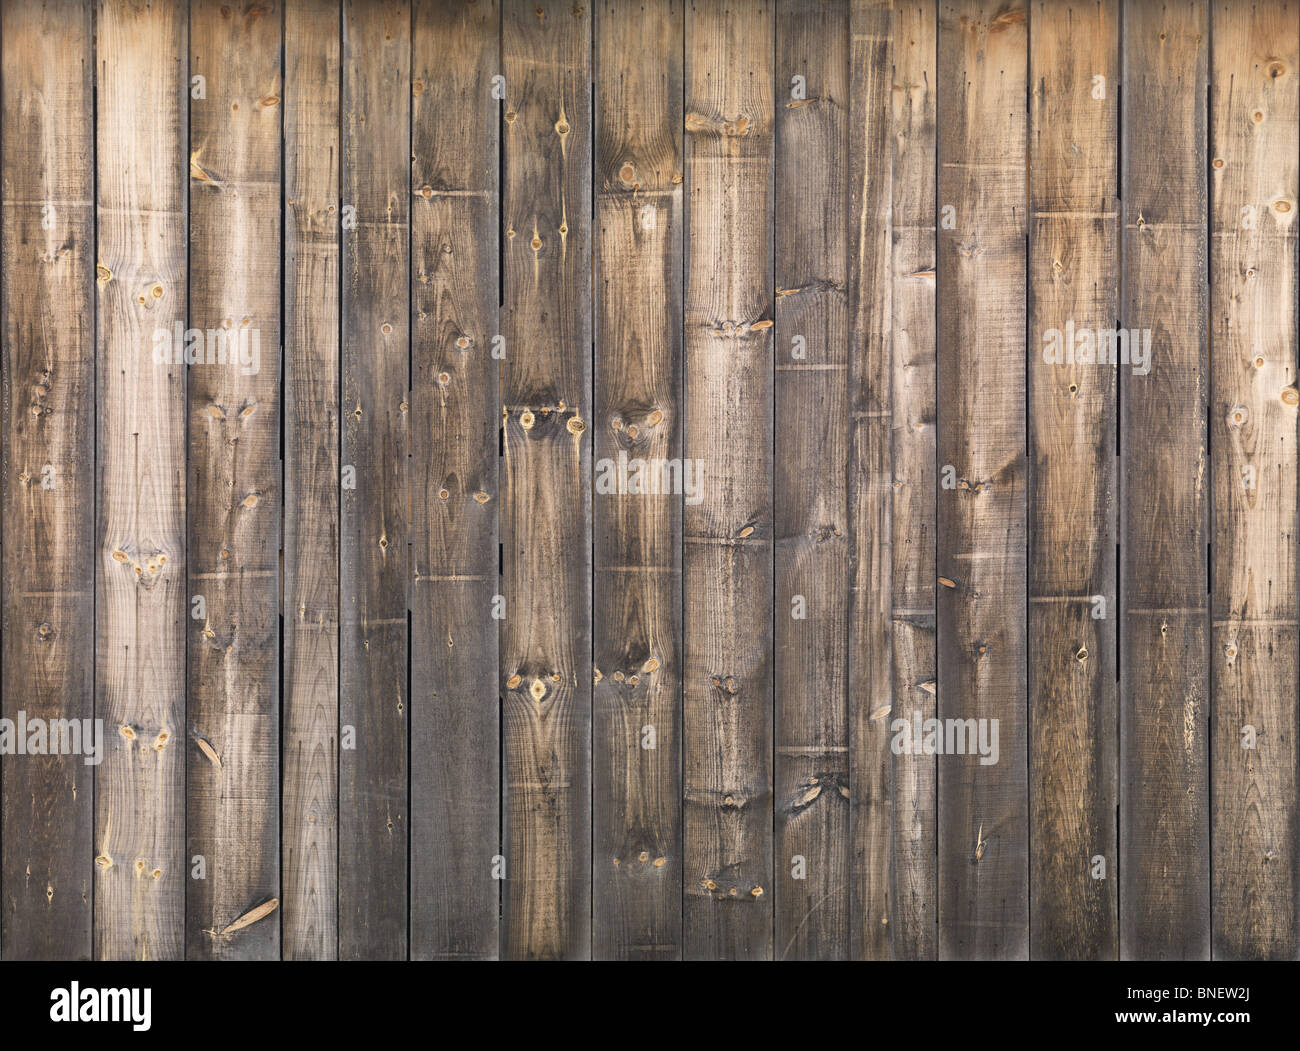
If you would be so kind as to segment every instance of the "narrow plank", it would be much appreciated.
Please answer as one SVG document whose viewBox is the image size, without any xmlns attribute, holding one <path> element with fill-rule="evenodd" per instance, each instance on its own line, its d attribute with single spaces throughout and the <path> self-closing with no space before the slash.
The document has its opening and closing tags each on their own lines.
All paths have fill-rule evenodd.
<svg viewBox="0 0 1300 1051">
<path fill-rule="evenodd" d="M 93 718 L 94 349 L 93 278 L 93 88 L 92 9 L 87 5 L 9 1 L 0 14 L 3 49 L 3 283 L 4 348 L 2 497 L 3 517 L 3 715 L 6 719 L 77 720 L 84 755 L 10 756 L 3 761 L 0 947 L 10 959 L 88 959 L 91 953 L 91 877 L 86 852 L 93 840 L 94 739 L 84 740 L 80 731 Z"/>
<path fill-rule="evenodd" d="M 704 471 L 703 500 L 684 508 L 683 588 L 684 592 L 684 955 L 690 959 L 764 959 L 773 956 L 772 614 L 773 592 L 773 238 L 772 229 L 774 12 L 767 0 L 749 0 L 732 8 L 706 0 L 696 0 L 686 11 L 685 142 L 689 235 L 686 243 L 684 456 Z"/>
<path fill-rule="evenodd" d="M 413 19 L 412 314 L 412 620 L 411 955 L 419 959 L 494 958 L 498 952 L 499 882 L 492 877 L 492 858 L 500 852 L 498 628 L 492 609 L 497 588 L 499 487 L 498 483 L 499 363 L 491 354 L 498 331 L 498 152 L 500 103 L 492 98 L 492 78 L 499 72 L 500 13 L 495 1 L 416 0 Z"/>
<path fill-rule="evenodd" d="M 778 959 L 845 959 L 850 953 L 848 660 L 849 620 L 849 525 L 846 464 L 850 445 L 849 382 L 850 349 L 848 334 L 848 200 L 844 190 L 849 171 L 849 0 L 778 0 L 776 5 L 775 210 L 775 362 L 796 367 L 777 371 L 774 380 L 774 493 L 775 873 L 775 943 Z M 867 93 L 867 102 L 884 105 L 887 67 L 874 74 L 880 90 Z M 882 130 L 873 136 L 883 149 L 887 136 Z M 888 427 L 876 428 L 888 446 Z M 887 232 L 878 242 L 888 250 Z M 867 337 L 868 354 L 877 341 Z"/>
<path fill-rule="evenodd" d="M 95 776 L 95 956 L 102 959 L 180 959 L 184 953 L 185 898 L 189 873 L 185 850 L 186 679 L 185 674 L 186 563 L 185 534 L 186 367 L 153 359 L 154 333 L 185 319 L 187 295 L 186 145 L 188 134 L 187 10 L 181 5 L 114 2 L 100 2 L 96 14 L 97 342 L 103 365 L 98 374 L 97 532 L 101 545 L 96 578 L 96 717 L 104 721 L 105 757 Z"/>
<path fill-rule="evenodd" d="M 192 880 L 187 895 L 187 958 L 279 959 L 279 924 L 277 919 L 249 925 L 230 935 L 215 933 L 279 895 L 279 661 L 280 473 L 279 457 L 281 10 L 265 0 L 228 4 L 212 0 L 191 0 L 190 72 L 205 78 L 205 97 L 190 100 L 190 330 L 205 333 L 205 354 L 189 362 L 189 474 L 186 511 L 189 560 L 187 819 L 188 856 L 204 858 L 207 878 Z M 201 739 L 218 758 L 214 762 L 199 745 Z"/>
<path fill-rule="evenodd" d="M 681 520 L 686 491 L 630 494 L 598 485 L 593 498 L 594 561 L 593 820 L 593 955 L 600 959 L 678 959 L 682 953 L 681 744 Z M 681 454 L 680 386 L 682 361 L 683 111 L 684 9 L 681 0 L 649 0 L 640 8 L 605 0 L 596 19 L 595 429 L 596 480 L 616 472 L 620 456 L 649 463 L 678 461 Z"/>
<path fill-rule="evenodd" d="M 1027 842 L 1025 633 L 1026 629 L 1025 262 L 1027 29 L 1024 3 L 985 5 L 976 0 L 943 1 L 939 21 L 938 232 L 938 434 L 938 715 L 943 720 L 975 720 L 991 746 L 995 724 L 999 751 L 980 754 L 969 740 L 961 754 L 942 754 L 938 763 L 939 957 L 977 959 L 1023 959 L 1028 953 L 1028 846 Z M 953 209 L 950 229 L 944 222 L 946 208 Z"/>
<path fill-rule="evenodd" d="M 340 645 L 339 958 L 402 959 L 407 956 L 408 890 L 408 503 L 407 482 L 409 390 L 410 5 L 404 0 L 381 5 L 361 0 L 345 0 L 343 53 L 342 466 L 356 478 L 344 478 L 341 495 Z"/>
<path fill-rule="evenodd" d="M 286 0 L 284 11 L 284 240 L 284 512 L 282 858 L 282 954 L 285 959 L 335 959 L 338 947 L 338 855 L 339 459 L 340 125 L 339 97 L 341 20 L 338 0 Z"/>
<path fill-rule="evenodd" d="M 892 188 L 892 407 L 865 401 L 861 409 L 870 412 L 892 410 L 892 593 L 883 600 L 890 605 L 893 665 L 891 695 L 867 711 L 871 733 L 880 737 L 896 718 L 936 718 L 935 562 L 936 552 L 936 328 L 935 291 L 937 3 L 922 1 L 899 5 L 894 17 L 891 100 L 886 122 L 892 144 L 893 183 Z M 872 910 L 890 925 L 871 937 L 888 937 L 895 959 L 934 960 L 937 950 L 936 757 L 889 753 L 893 786 L 887 798 L 892 862 L 890 910 Z M 876 585 L 866 577 L 855 585 L 870 590 Z M 888 703 L 890 711 L 871 720 Z M 884 955 L 882 945 L 872 955 Z"/>
<path fill-rule="evenodd" d="M 1214 518 L 1212 581 L 1211 691 L 1213 955 L 1215 959 L 1295 959 L 1298 949 L 1295 927 L 1297 899 L 1297 589 L 1295 551 L 1297 506 L 1296 253 L 1300 108 L 1296 77 L 1300 63 L 1300 15 L 1294 2 L 1262 0 L 1249 7 L 1221 2 L 1211 7 L 1211 217 L 1210 296 L 1211 438 Z M 1244 748 L 1246 727 L 1254 727 L 1254 748 Z"/>
<path fill-rule="evenodd" d="M 1121 676 L 1120 953 L 1123 958 L 1208 958 L 1210 911 L 1209 865 L 1207 655 L 1207 542 L 1206 187 L 1207 7 L 1196 0 L 1165 5 L 1125 4 L 1123 31 L 1123 267 L 1120 326 L 1151 332 L 1149 373 L 1135 375 L 1133 363 L 1119 368 L 1121 416 Z"/>
<path fill-rule="evenodd" d="M 1036 0 L 1031 9 L 1031 166 L 1029 380 L 1031 463 L 1029 614 L 1031 956 L 1036 959 L 1115 959 L 1117 954 L 1117 740 L 1115 508 L 1116 370 L 1106 365 L 1049 361 L 1052 333 L 1112 330 L 1118 310 L 1117 122 L 1119 87 L 1118 3 L 1114 0 Z"/>
<path fill-rule="evenodd" d="M 894 758 L 889 747 L 894 673 L 891 618 L 893 557 L 893 404 L 891 302 L 892 292 L 893 160 L 891 152 L 894 11 L 888 3 L 851 0 L 849 29 L 850 99 L 848 196 L 850 354 L 848 404 L 835 405 L 832 412 L 848 415 L 850 447 L 839 456 L 847 465 L 849 564 L 843 568 L 850 590 L 837 598 L 847 609 L 847 690 L 849 723 L 851 953 L 857 960 L 890 958 L 895 902 L 892 888 L 895 766 L 916 761 Z M 786 208 L 779 197 L 777 223 L 779 252 Z M 778 361 L 787 353 L 782 326 L 778 325 Z M 784 198 L 798 193 L 782 186 L 778 170 L 778 193 Z M 785 152 L 784 131 L 778 127 L 781 155 Z M 786 851 L 779 850 L 778 863 L 787 864 Z M 778 673 L 779 697 L 787 688 Z M 935 164 L 931 135 L 929 166 Z M 785 615 L 778 596 L 778 621 Z M 784 307 L 778 298 L 778 322 Z"/>
<path fill-rule="evenodd" d="M 503 323 L 507 355 L 502 371 L 505 480 L 501 521 L 505 610 L 501 636 L 507 880 L 504 888 L 502 954 L 508 958 L 587 958 L 591 951 L 591 523 L 591 440 L 584 436 L 592 410 L 591 315 L 591 13 L 584 4 L 503 3 L 502 57 L 506 88 L 503 201 Z"/>
</svg>

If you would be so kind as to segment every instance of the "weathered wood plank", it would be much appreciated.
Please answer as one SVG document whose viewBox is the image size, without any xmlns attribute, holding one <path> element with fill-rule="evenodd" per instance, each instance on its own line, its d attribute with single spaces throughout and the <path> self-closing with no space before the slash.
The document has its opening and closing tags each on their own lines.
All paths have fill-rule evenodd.
<svg viewBox="0 0 1300 1051">
<path fill-rule="evenodd" d="M 1133 361 L 1119 366 L 1121 417 L 1121 678 L 1120 951 L 1123 958 L 1208 958 L 1210 924 L 1207 689 L 1207 542 L 1206 186 L 1207 8 L 1196 0 L 1164 5 L 1125 3 L 1123 33 L 1123 267 L 1121 327 L 1151 332 L 1149 373 L 1137 374 Z"/>
<path fill-rule="evenodd" d="M 851 842 L 851 952 L 856 959 L 884 959 L 890 957 L 894 902 L 891 883 L 894 814 L 892 798 L 895 760 L 889 749 L 893 667 L 891 633 L 893 506 L 892 470 L 893 442 L 890 311 L 893 288 L 891 268 L 893 170 L 890 135 L 893 13 L 888 3 L 851 0 L 849 25 L 850 105 L 847 189 L 849 250 L 848 307 L 851 327 L 850 354 L 835 363 L 849 371 L 849 401 L 833 407 L 831 413 L 847 417 L 851 445 L 839 455 L 846 464 L 850 555 L 846 575 L 850 590 L 838 598 L 847 608 L 847 690 L 850 727 L 848 758 Z M 783 327 L 778 325 L 778 361 L 786 350 Z M 785 209 L 778 200 L 777 230 L 780 238 Z M 789 864 L 782 849 L 777 863 Z M 777 619 L 784 615 L 778 594 Z"/>
<path fill-rule="evenodd" d="M 939 61 L 938 406 L 938 715 L 987 734 L 979 744 L 947 734 L 938 763 L 939 955 L 943 958 L 1024 958 L 1028 950 L 1028 845 L 1027 840 L 1025 634 L 1026 629 L 1025 262 L 1027 29 L 1024 3 L 985 5 L 975 0 L 940 4 Z"/>
<path fill-rule="evenodd" d="M 498 623 L 493 617 L 493 599 L 498 590 L 498 496 L 499 361 L 492 354 L 498 330 L 498 135 L 501 105 L 491 94 L 500 56 L 500 13 L 494 1 L 417 0 L 413 18 L 412 315 L 412 585 L 411 954 L 414 959 L 496 958 L 500 882 L 492 877 L 492 859 L 500 850 Z"/>
<path fill-rule="evenodd" d="M 1115 497 L 1116 373 L 1108 364 L 1056 360 L 1057 340 L 1113 329 L 1118 307 L 1117 107 L 1119 91 L 1118 4 L 1113 0 L 1036 0 L 1031 9 L 1031 166 L 1029 380 L 1031 461 L 1029 612 L 1031 956 L 1048 959 L 1114 959 L 1117 954 L 1117 746 Z"/>
<path fill-rule="evenodd" d="M 355 479 L 344 477 L 341 495 L 340 647 L 339 958 L 406 958 L 407 952 L 408 891 L 408 472 L 409 386 L 410 9 L 407 0 L 378 4 L 363 0 L 345 0 L 343 53 L 342 470 L 355 470 Z"/>
<path fill-rule="evenodd" d="M 891 96 L 886 124 L 892 148 L 892 283 L 891 376 L 893 407 L 866 400 L 860 411 L 889 412 L 892 429 L 892 577 L 888 597 L 893 658 L 892 693 L 866 712 L 870 726 L 866 733 L 883 737 L 895 718 L 936 717 L 935 581 L 936 533 L 936 317 L 935 304 L 937 4 L 919 0 L 899 6 L 894 16 Z M 934 959 L 937 951 L 936 760 L 934 756 L 895 755 L 890 751 L 884 767 L 893 781 L 887 796 L 883 786 L 868 799 L 855 792 L 855 807 L 883 799 L 884 820 L 889 821 L 892 868 L 885 890 L 893 897 L 887 912 L 876 906 L 871 938 L 881 939 L 872 955 L 883 956 L 886 943 L 898 959 Z M 875 585 L 868 574 L 855 585 L 870 592 Z M 885 738 L 874 743 L 883 757 L 890 738 Z M 881 932 L 879 920 L 888 917 L 889 925 Z M 865 417 L 858 426 L 870 426 L 873 418 Z M 888 703 L 890 711 L 876 715 Z"/>
<path fill-rule="evenodd" d="M 188 626 L 187 852 L 205 860 L 205 879 L 192 879 L 187 892 L 187 958 L 279 959 L 279 918 L 250 925 L 228 936 L 217 933 L 254 908 L 279 896 L 279 656 L 280 472 L 279 458 L 281 10 L 265 0 L 232 3 L 192 0 L 190 27 L 190 71 L 205 78 L 203 97 L 190 99 L 190 330 L 205 334 L 205 347 L 189 363 L 189 446 L 187 504 L 190 619 Z M 219 759 L 212 762 L 196 743 L 204 740 Z"/>
<path fill-rule="evenodd" d="M 284 11 L 285 60 L 284 125 L 284 319 L 284 511 L 282 857 L 282 954 L 285 959 L 335 959 L 338 948 L 338 812 L 339 502 L 340 118 L 339 99 L 341 20 L 338 0 L 286 0 Z"/>
<path fill-rule="evenodd" d="M 507 355 L 502 372 L 505 478 L 501 521 L 505 609 L 501 643 L 505 766 L 507 880 L 504 889 L 502 954 L 509 958 L 587 958 L 591 951 L 591 523 L 591 441 L 585 434 L 592 411 L 591 297 L 591 14 L 585 5 L 506 1 L 503 5 L 502 57 L 506 86 L 503 201 L 503 320 Z"/>
<path fill-rule="evenodd" d="M 678 959 L 682 953 L 681 744 L 681 522 L 685 489 L 628 494 L 617 486 L 618 457 L 655 464 L 680 460 L 681 435 L 684 7 L 681 0 L 652 0 L 639 7 L 607 0 L 596 13 L 595 428 L 593 679 L 593 955 L 602 959 Z"/>
<path fill-rule="evenodd" d="M 774 545 L 775 821 L 775 947 L 779 959 L 844 959 L 850 953 L 848 652 L 849 523 L 846 464 L 850 447 L 849 367 L 848 284 L 849 66 L 849 0 L 778 0 L 776 5 L 775 210 Z M 889 69 L 873 72 L 881 91 L 866 94 L 866 102 L 883 104 Z M 866 337 L 868 355 L 879 341 Z M 887 138 L 882 130 L 873 137 L 883 146 Z"/>
<path fill-rule="evenodd" d="M 693 959 L 770 959 L 773 950 L 772 641 L 773 565 L 773 242 L 772 225 L 774 16 L 770 2 L 751 0 L 732 8 L 706 0 L 697 0 L 686 10 L 685 141 L 689 236 L 686 243 L 684 456 L 704 470 L 703 500 L 684 509 L 683 587 L 684 591 L 684 956 Z"/>
<path fill-rule="evenodd" d="M 1296 256 L 1300 106 L 1300 15 L 1294 2 L 1263 0 L 1250 6 L 1220 2 L 1211 7 L 1212 94 L 1210 104 L 1212 229 L 1210 242 L 1211 438 L 1214 520 L 1212 580 L 1211 692 L 1213 958 L 1294 959 L 1297 954 L 1297 645 L 1296 517 L 1297 513 Z"/>
<path fill-rule="evenodd" d="M 98 373 L 97 534 L 100 546 L 96 582 L 96 716 L 104 722 L 105 755 L 95 777 L 95 956 L 106 959 L 179 959 L 184 953 L 185 898 L 190 870 L 185 857 L 185 770 L 187 747 L 185 651 L 186 366 L 153 360 L 154 333 L 185 319 L 187 295 L 187 12 L 184 6 L 103 0 L 96 15 L 97 343 L 103 366 Z"/>
<path fill-rule="evenodd" d="M 3 281 L 3 462 L 0 470 L 3 516 L 3 716 L 8 719 L 79 720 L 76 738 L 86 755 L 6 756 L 2 763 L 0 946 L 8 959 L 89 959 L 91 952 L 91 873 L 87 853 L 93 841 L 93 739 L 80 733 L 94 716 L 94 407 L 95 359 L 93 299 L 93 94 L 92 7 L 83 4 L 7 1 L 0 15 L 3 50 Z"/>
</svg>

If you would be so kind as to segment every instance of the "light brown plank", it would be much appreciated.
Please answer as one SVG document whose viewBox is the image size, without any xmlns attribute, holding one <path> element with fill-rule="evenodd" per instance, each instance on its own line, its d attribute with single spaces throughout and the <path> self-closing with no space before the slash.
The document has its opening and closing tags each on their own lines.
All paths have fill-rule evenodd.
<svg viewBox="0 0 1300 1051">
<path fill-rule="evenodd" d="M 190 871 L 185 852 L 185 762 L 190 743 L 185 710 L 185 622 L 187 613 L 185 527 L 186 367 L 153 361 L 154 334 L 187 317 L 187 19 L 185 6 L 102 0 L 96 13 L 97 183 L 97 344 L 102 364 L 98 377 L 97 533 L 100 553 L 96 578 L 96 717 L 104 721 L 105 757 L 95 776 L 95 956 L 104 959 L 179 959 L 184 953 L 185 898 Z"/>
<path fill-rule="evenodd" d="M 285 959 L 335 959 L 338 946 L 338 813 L 339 497 L 340 123 L 339 96 L 341 22 L 338 0 L 285 0 L 284 181 L 285 235 L 284 450 L 284 512 L 282 856 L 282 954 Z"/>
</svg>

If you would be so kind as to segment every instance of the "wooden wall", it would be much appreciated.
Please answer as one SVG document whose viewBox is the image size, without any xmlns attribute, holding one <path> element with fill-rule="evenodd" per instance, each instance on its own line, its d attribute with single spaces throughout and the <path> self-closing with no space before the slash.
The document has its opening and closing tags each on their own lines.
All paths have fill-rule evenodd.
<svg viewBox="0 0 1300 1051">
<path fill-rule="evenodd" d="M 1297 217 L 1300 171 L 1300 7 L 1292 0 L 564 0 L 3 0 L 0 4 L 0 365 L 0 703 L 0 952 L 6 959 L 1188 959 L 1298 957 Z M 31 734 L 55 720 L 102 721 L 102 762 L 55 754 Z"/>
</svg>

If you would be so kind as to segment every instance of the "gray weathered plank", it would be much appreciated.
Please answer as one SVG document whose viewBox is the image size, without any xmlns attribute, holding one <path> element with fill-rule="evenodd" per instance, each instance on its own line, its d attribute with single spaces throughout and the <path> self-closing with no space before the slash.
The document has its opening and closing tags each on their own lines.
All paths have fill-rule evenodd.
<svg viewBox="0 0 1300 1051">
<path fill-rule="evenodd" d="M 188 627 L 187 854 L 204 860 L 205 878 L 191 880 L 187 893 L 187 958 L 279 959 L 279 918 L 247 925 L 228 935 L 218 932 L 279 895 L 279 703 L 280 466 L 279 459 L 281 10 L 263 0 L 226 4 L 213 0 L 192 0 L 190 25 L 190 73 L 204 78 L 204 93 L 190 98 L 190 269 L 189 330 L 205 334 L 201 355 L 186 352 L 189 380 L 189 442 L 187 500 L 188 597 L 192 607 Z"/>
<path fill-rule="evenodd" d="M 597 11 L 594 48 L 596 69 L 595 364 L 593 547 L 593 956 L 602 959 L 678 959 L 682 953 L 681 744 L 681 523 L 683 502 L 693 495 L 657 484 L 652 493 L 620 493 L 616 477 L 620 455 L 630 464 L 677 460 L 681 453 L 683 175 L 682 164 L 684 9 L 681 0 L 652 0 L 639 7 L 608 0 Z"/>
<path fill-rule="evenodd" d="M 511 958 L 587 958 L 591 951 L 591 545 L 591 461 L 588 422 L 592 417 L 591 294 L 591 13 L 583 3 L 558 5 L 508 0 L 503 5 L 502 55 L 506 89 L 502 202 L 503 327 L 507 349 L 501 377 L 505 458 L 501 524 L 505 610 L 501 641 L 507 876 L 503 909 L 502 955 Z"/>
<path fill-rule="evenodd" d="M 849 381 L 849 404 L 834 406 L 833 414 L 849 414 L 850 444 L 846 453 L 849 556 L 847 606 L 847 684 L 850 752 L 848 757 L 851 842 L 851 953 L 857 959 L 882 959 L 890 957 L 894 900 L 891 885 L 894 809 L 892 801 L 895 760 L 889 749 L 889 714 L 892 707 L 891 580 L 893 571 L 892 404 L 891 258 L 893 173 L 890 126 L 893 62 L 893 13 L 889 4 L 855 0 L 850 4 L 849 136 L 847 190 L 849 251 L 848 302 L 850 326 Z"/>
<path fill-rule="evenodd" d="M 286 0 L 284 11 L 285 80 L 284 101 L 284 510 L 282 854 L 282 954 L 285 959 L 335 959 L 338 949 L 339 492 L 340 128 L 339 96 L 341 19 L 339 0 Z"/>
<path fill-rule="evenodd" d="M 684 345 L 685 354 L 683 455 L 704 470 L 703 500 L 684 509 L 684 954 L 688 959 L 770 959 L 773 950 L 772 641 L 773 565 L 773 239 L 772 228 L 774 15 L 767 0 L 748 0 L 734 8 L 699 0 L 686 11 L 685 140 L 688 233 L 685 250 Z"/>
<path fill-rule="evenodd" d="M 935 308 L 937 4 L 920 0 L 899 5 L 894 15 L 892 85 L 887 122 L 892 151 L 892 318 L 890 324 L 892 406 L 864 404 L 864 412 L 890 411 L 892 430 L 892 576 L 885 599 L 892 619 L 893 693 L 866 712 L 873 733 L 883 736 L 895 718 L 936 717 L 935 563 L 936 553 L 936 312 Z M 876 919 L 889 918 L 888 928 L 871 936 L 887 941 L 895 959 L 934 959 L 937 951 L 936 757 L 894 754 L 890 751 L 891 789 L 880 793 L 889 825 L 892 868 L 886 889 L 892 896 L 890 908 Z M 858 587 L 885 586 L 866 578 Z M 870 426 L 872 417 L 865 417 L 858 426 Z M 855 805 L 869 805 L 859 793 Z M 875 744 L 883 752 L 887 739 Z"/>
<path fill-rule="evenodd" d="M 363 0 L 345 0 L 343 13 L 342 296 L 342 452 L 340 610 L 339 958 L 406 958 L 408 910 L 408 507 L 409 383 L 410 9 L 407 0 L 378 4 Z"/>
<path fill-rule="evenodd" d="M 93 93 L 92 8 L 86 4 L 8 1 L 0 12 L 3 53 L 3 281 L 3 459 L 0 476 L 3 535 L 3 715 L 6 719 L 91 720 L 94 713 L 94 476 Z M 84 741 L 79 723 L 76 738 L 88 754 L 6 756 L 1 767 L 0 947 L 8 959 L 87 959 L 91 953 L 91 879 L 87 853 L 93 837 L 93 741 Z"/>
<path fill-rule="evenodd" d="M 412 418 L 411 509 L 412 571 L 411 954 L 414 959 L 496 958 L 500 882 L 492 877 L 492 858 L 499 853 L 500 821 L 498 657 L 498 623 L 493 617 L 493 599 L 498 590 L 498 496 L 499 360 L 492 356 L 498 321 L 498 133 L 501 104 L 492 97 L 492 79 L 499 71 L 500 13 L 495 2 L 417 0 L 413 19 L 412 210 Z"/>
<path fill-rule="evenodd" d="M 1115 498 L 1116 373 L 1109 365 L 1047 361 L 1052 335 L 1113 329 L 1118 308 L 1118 4 L 1113 1 L 1037 0 L 1031 7 L 1031 166 L 1029 379 L 1031 464 L 1029 612 L 1031 956 L 1052 959 L 1114 959 L 1117 954 L 1117 747 Z"/>
<path fill-rule="evenodd" d="M 1123 10 L 1123 268 L 1120 326 L 1151 333 L 1149 373 L 1137 374 L 1133 362 L 1119 366 L 1121 417 L 1121 562 L 1120 953 L 1123 958 L 1208 958 L 1210 924 L 1208 770 L 1207 431 L 1206 151 L 1207 7 L 1197 0 L 1160 5 L 1126 3 Z"/>
<path fill-rule="evenodd" d="M 844 959 L 850 952 L 850 840 L 847 685 L 849 525 L 846 463 L 850 444 L 850 348 L 848 319 L 849 31 L 849 0 L 778 0 L 776 5 L 774 222 L 776 291 L 774 345 L 774 623 L 775 949 L 781 959 Z M 871 70 L 881 88 L 887 84 L 887 66 Z M 865 95 L 868 102 L 885 99 L 882 90 Z M 867 112 L 868 134 L 880 115 Z M 879 341 L 866 337 L 868 355 Z M 872 242 L 888 245 L 888 233 Z M 884 132 L 872 136 L 883 147 Z"/>
<path fill-rule="evenodd" d="M 1025 298 L 1027 29 L 1024 3 L 984 4 L 976 0 L 940 4 L 939 37 L 938 203 L 940 208 L 937 266 L 938 358 L 938 718 L 985 729 L 987 754 L 947 733 L 938 762 L 939 950 L 940 958 L 1022 959 L 1028 952 L 1028 804 L 1026 786 L 1025 604 L 1026 600 Z M 996 725 L 998 751 L 991 748 Z"/>
</svg>

